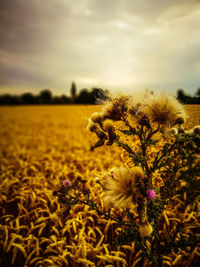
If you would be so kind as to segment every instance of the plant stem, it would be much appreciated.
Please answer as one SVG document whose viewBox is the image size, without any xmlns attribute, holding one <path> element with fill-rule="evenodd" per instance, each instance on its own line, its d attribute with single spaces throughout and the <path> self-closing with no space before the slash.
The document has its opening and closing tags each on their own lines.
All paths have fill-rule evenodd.
<svg viewBox="0 0 200 267">
<path fill-rule="evenodd" d="M 88 201 L 84 201 L 79 198 L 73 196 L 69 194 L 66 194 L 72 199 L 74 199 L 79 201 L 80 203 L 85 204 L 89 206 L 93 209 L 97 211 L 99 214 L 104 215 L 104 216 L 113 220 L 119 223 L 120 224 L 128 226 L 133 226 L 136 224 L 132 223 L 129 223 L 125 221 L 122 221 L 112 216 L 111 215 L 104 212 L 96 207 L 96 206 L 92 204 Z"/>
</svg>

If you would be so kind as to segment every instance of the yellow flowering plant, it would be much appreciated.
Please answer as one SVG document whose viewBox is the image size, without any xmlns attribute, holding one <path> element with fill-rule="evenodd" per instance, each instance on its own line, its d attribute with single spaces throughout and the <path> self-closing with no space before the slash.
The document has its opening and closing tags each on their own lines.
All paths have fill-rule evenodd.
<svg viewBox="0 0 200 267">
<path fill-rule="evenodd" d="M 123 162 L 121 166 L 114 167 L 98 175 L 96 181 L 102 188 L 104 195 L 104 209 L 100 208 L 99 204 L 94 202 L 87 187 L 87 180 L 79 177 L 73 182 L 67 180 L 54 192 L 64 207 L 63 215 L 67 216 L 72 205 L 82 203 L 89 206 L 103 216 L 117 222 L 121 229 L 115 239 L 115 245 L 121 245 L 134 242 L 136 248 L 142 249 L 143 256 L 148 258 L 149 262 L 155 266 L 162 266 L 166 256 L 173 251 L 186 250 L 189 243 L 191 247 L 196 247 L 199 238 L 195 230 L 188 233 L 187 224 L 178 219 L 174 221 L 171 229 L 162 228 L 163 218 L 169 227 L 169 221 L 166 211 L 166 207 L 172 205 L 177 196 L 188 205 L 199 200 L 199 188 L 200 184 L 199 173 L 200 127 L 196 126 L 188 131 L 184 127 L 187 117 L 183 106 L 173 97 L 165 94 L 156 94 L 148 93 L 141 97 L 121 96 L 109 99 L 104 105 L 101 112 L 94 112 L 88 120 L 87 130 L 97 136 L 97 142 L 91 145 L 90 150 L 92 151 L 101 146 L 107 147 L 116 144 Z M 119 210 L 122 212 L 116 213 L 112 210 Z"/>
</svg>

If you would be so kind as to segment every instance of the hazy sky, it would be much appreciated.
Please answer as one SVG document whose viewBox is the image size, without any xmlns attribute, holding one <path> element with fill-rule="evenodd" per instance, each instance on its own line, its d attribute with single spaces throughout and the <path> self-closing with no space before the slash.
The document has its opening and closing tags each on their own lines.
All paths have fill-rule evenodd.
<svg viewBox="0 0 200 267">
<path fill-rule="evenodd" d="M 145 88 L 156 89 L 164 89 L 175 93 L 177 88 L 183 88 L 187 93 L 194 94 L 200 85 L 200 0 L 45 0 L 0 0 L 0 93 L 10 92 L 15 94 L 27 91 L 38 93 L 42 88 L 49 88 L 56 94 L 68 93 L 72 79 L 76 82 L 78 89 L 96 87 L 108 88 L 111 92 L 118 91 L 132 91 Z"/>
</svg>

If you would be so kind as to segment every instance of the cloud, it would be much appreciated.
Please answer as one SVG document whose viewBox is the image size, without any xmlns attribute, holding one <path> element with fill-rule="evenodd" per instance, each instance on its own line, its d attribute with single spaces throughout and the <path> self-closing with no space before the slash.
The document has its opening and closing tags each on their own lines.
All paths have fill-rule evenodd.
<svg viewBox="0 0 200 267">
<path fill-rule="evenodd" d="M 200 38 L 200 2 L 196 0 L 167 0 L 131 0 L 78 0 L 74 1 L 68 0 L 48 0 L 48 5 L 45 1 L 35 0 L 14 0 L 0 0 L 0 31 L 2 38 L 0 46 L 0 89 L 12 87 L 12 91 L 21 86 L 22 91 L 26 89 L 34 90 L 45 87 L 57 90 L 56 92 L 64 92 L 65 88 L 70 86 L 71 80 L 75 80 L 79 87 L 87 87 L 98 86 L 114 90 L 151 87 L 161 89 L 166 88 L 172 91 L 180 87 L 193 91 L 199 86 L 199 75 L 200 71 L 199 60 Z"/>
</svg>

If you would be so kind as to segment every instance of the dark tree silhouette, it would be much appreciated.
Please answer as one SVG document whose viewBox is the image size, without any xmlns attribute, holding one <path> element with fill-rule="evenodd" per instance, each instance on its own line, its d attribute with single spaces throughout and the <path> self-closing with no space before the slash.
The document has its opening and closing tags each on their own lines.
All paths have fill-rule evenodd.
<svg viewBox="0 0 200 267">
<path fill-rule="evenodd" d="M 183 89 L 178 89 L 177 92 L 177 98 L 181 103 L 185 103 L 187 96 L 186 97 L 185 93 Z"/>
<path fill-rule="evenodd" d="M 197 89 L 196 96 L 200 98 L 200 87 Z"/>
<path fill-rule="evenodd" d="M 71 100 L 70 99 L 70 98 L 64 95 L 60 96 L 57 96 L 53 97 L 53 99 L 52 103 L 55 104 L 69 104 Z"/>
<path fill-rule="evenodd" d="M 177 98 L 181 103 L 186 104 L 200 104 L 200 88 L 198 89 L 197 90 L 197 91 L 195 95 L 197 95 L 197 97 L 193 96 L 195 97 L 189 96 L 191 95 L 186 95 L 183 89 L 179 89 L 177 92 Z"/>
<path fill-rule="evenodd" d="M 35 96 L 33 94 L 29 93 L 25 93 L 21 95 L 21 103 L 24 104 L 35 104 L 36 102 Z"/>
<path fill-rule="evenodd" d="M 16 105 L 20 104 L 20 98 L 17 96 L 12 95 L 8 94 L 3 94 L 5 95 L 1 95 L 0 98 L 0 105 Z"/>
<path fill-rule="evenodd" d="M 85 89 L 85 88 L 81 90 L 76 100 L 76 103 L 81 104 L 93 104 L 93 100 L 91 92 L 88 91 L 88 89 Z"/>
<path fill-rule="evenodd" d="M 75 102 L 77 95 L 77 90 L 76 85 L 74 81 L 72 81 L 70 92 L 71 96 L 71 102 L 74 103 L 75 103 Z"/>
<path fill-rule="evenodd" d="M 42 104 L 51 104 L 52 102 L 52 94 L 50 90 L 49 89 L 45 89 L 41 91 L 39 97 L 39 103 Z"/>
</svg>

